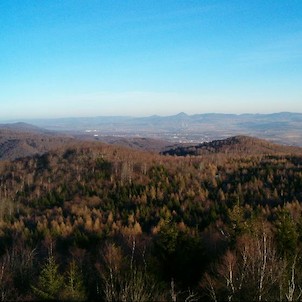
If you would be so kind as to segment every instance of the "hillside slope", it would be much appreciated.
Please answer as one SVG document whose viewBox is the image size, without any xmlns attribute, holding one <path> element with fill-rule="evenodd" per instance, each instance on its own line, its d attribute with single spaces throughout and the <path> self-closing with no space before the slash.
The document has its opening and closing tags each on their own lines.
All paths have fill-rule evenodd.
<svg viewBox="0 0 302 302">
<path fill-rule="evenodd" d="M 0 125 L 0 160 L 12 160 L 16 158 L 21 157 L 30 156 L 36 154 L 41 154 L 48 151 L 55 149 L 62 146 L 66 146 L 74 141 L 73 137 L 64 136 L 63 134 L 59 135 L 53 132 L 48 131 L 34 126 L 22 123 L 17 123 L 15 124 L 4 124 Z"/>
<path fill-rule="evenodd" d="M 178 146 L 174 148 L 168 149 L 162 152 L 163 155 L 168 155 L 185 156 L 190 155 L 194 156 L 210 154 L 216 153 L 229 154 L 246 154 L 250 155 L 255 154 L 265 154 L 288 153 L 302 153 L 302 148 L 298 147 L 286 146 L 273 143 L 266 140 L 256 138 L 247 136 L 236 136 L 225 139 L 219 140 L 215 140 L 210 142 L 206 142 L 201 144 L 188 146 Z"/>
</svg>

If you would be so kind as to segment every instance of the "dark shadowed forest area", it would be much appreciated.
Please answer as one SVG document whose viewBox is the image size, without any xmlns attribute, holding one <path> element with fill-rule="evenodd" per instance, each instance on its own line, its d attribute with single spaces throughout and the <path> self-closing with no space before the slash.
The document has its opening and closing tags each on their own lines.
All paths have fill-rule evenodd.
<svg viewBox="0 0 302 302">
<path fill-rule="evenodd" d="M 188 150 L 181 149 L 161 155 L 97 143 L 77 143 L 38 155 L 0 162 L 0 300 L 28 301 L 35 300 L 98 301 L 300 301 L 302 296 L 302 260 L 301 256 L 302 222 L 302 149 L 275 145 L 264 141 L 246 137 L 239 137 Z"/>
</svg>

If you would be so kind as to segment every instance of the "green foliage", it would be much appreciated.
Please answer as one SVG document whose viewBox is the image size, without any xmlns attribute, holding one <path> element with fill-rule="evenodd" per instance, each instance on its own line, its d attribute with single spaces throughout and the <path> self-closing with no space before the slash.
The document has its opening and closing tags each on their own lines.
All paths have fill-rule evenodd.
<svg viewBox="0 0 302 302">
<path fill-rule="evenodd" d="M 98 177 L 103 178 L 109 178 L 111 174 L 112 170 L 112 163 L 103 159 L 104 158 L 101 158 L 96 160 L 96 168 L 99 172 L 98 173 Z"/>
<path fill-rule="evenodd" d="M 62 157 L 64 158 L 62 159 L 68 160 L 75 156 L 77 152 L 76 149 L 72 148 L 67 148 Z"/>
<path fill-rule="evenodd" d="M 39 276 L 38 281 L 36 286 L 32 286 L 33 291 L 38 298 L 42 300 L 59 300 L 64 280 L 63 276 L 59 272 L 59 267 L 56 262 L 53 256 L 50 255 L 47 260 Z"/>
<path fill-rule="evenodd" d="M 62 300 L 73 301 L 83 301 L 87 298 L 85 289 L 84 284 L 83 276 L 81 271 L 74 260 L 72 260 L 69 265 L 68 270 L 66 273 L 66 278 L 65 287 L 62 293 L 61 298 Z"/>
<path fill-rule="evenodd" d="M 175 224 L 171 222 L 165 222 L 155 240 L 153 253 L 160 262 L 160 269 L 165 280 L 170 281 L 172 277 L 184 284 L 189 286 L 194 284 L 199 281 L 200 276 L 206 260 L 201 240 L 198 236 L 187 234 L 179 231 Z"/>
<path fill-rule="evenodd" d="M 179 235 L 179 231 L 174 223 L 168 220 L 164 222 L 163 226 L 161 226 L 160 231 L 155 242 L 156 248 L 159 254 L 158 255 L 165 261 L 167 261 L 170 256 L 175 252 L 177 245 L 177 240 Z"/>
<path fill-rule="evenodd" d="M 54 191 L 51 191 L 47 193 L 42 197 L 40 198 L 35 200 L 32 204 L 33 207 L 41 209 L 47 208 L 51 208 L 53 207 L 62 205 L 63 200 L 58 192 Z"/>
<path fill-rule="evenodd" d="M 49 159 L 49 155 L 50 154 L 47 153 L 43 154 L 37 157 L 37 170 L 43 172 L 44 170 L 48 170 L 49 168 L 50 161 Z"/>
<path fill-rule="evenodd" d="M 276 222 L 276 239 L 278 250 L 281 254 L 287 256 L 291 256 L 291 257 L 296 254 L 297 249 L 298 245 L 297 246 L 298 240 L 297 225 L 293 220 L 290 214 L 290 213 L 285 210 L 283 210 L 277 215 Z"/>
<path fill-rule="evenodd" d="M 248 229 L 248 223 L 246 218 L 244 214 L 244 208 L 237 203 L 232 209 L 228 209 L 228 218 L 230 222 L 230 233 L 232 237 L 232 241 L 235 242 L 237 237 L 245 233 Z"/>
</svg>

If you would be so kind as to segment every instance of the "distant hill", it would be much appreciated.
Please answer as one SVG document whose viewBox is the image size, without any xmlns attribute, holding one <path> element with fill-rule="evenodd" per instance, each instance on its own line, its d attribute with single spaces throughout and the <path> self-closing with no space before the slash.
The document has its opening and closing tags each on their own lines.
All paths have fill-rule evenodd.
<svg viewBox="0 0 302 302">
<path fill-rule="evenodd" d="M 210 142 L 206 142 L 201 144 L 188 146 L 178 146 L 174 148 L 168 149 L 162 152 L 163 155 L 169 155 L 184 156 L 191 155 L 195 156 L 202 155 L 217 153 L 230 154 L 246 154 L 250 155 L 257 154 L 264 154 L 287 153 L 298 153 L 302 154 L 302 148 L 298 147 L 294 147 L 275 144 L 265 140 L 246 136 L 236 136 L 225 139 L 219 140 L 215 140 Z"/>
<path fill-rule="evenodd" d="M 229 154 L 263 154 L 286 153 L 302 153 L 302 148 L 277 144 L 270 141 L 249 136 L 239 135 L 221 139 L 217 139 L 197 144 L 192 143 L 190 144 L 170 141 L 167 137 L 163 136 L 163 140 L 149 137 L 129 136 L 126 134 L 122 136 L 112 135 L 113 136 L 98 135 L 96 131 L 80 133 L 73 132 L 68 135 L 63 132 L 56 132 L 48 130 L 26 123 L 13 123 L 11 124 L 0 124 L 0 160 L 10 160 L 31 155 L 40 154 L 56 149 L 80 143 L 94 142 L 111 144 L 138 150 L 159 153 L 166 155 L 186 156 L 189 155 L 195 156 L 218 153 Z M 284 113 L 273 115 L 279 124 L 283 118 L 294 115 Z M 191 117 L 182 113 L 176 116 L 170 117 L 170 119 L 180 119 L 184 121 Z M 155 119 L 163 119 L 160 117 L 152 117 Z M 300 116 L 295 116 L 299 120 Z"/>
<path fill-rule="evenodd" d="M 158 153 L 165 149 L 169 146 L 171 147 L 171 142 L 169 142 L 157 139 L 145 138 L 138 138 L 134 137 L 124 138 L 111 137 L 107 137 L 105 138 L 101 138 L 99 139 L 100 141 L 115 145 L 118 145 L 135 149 L 140 150 L 149 151 Z"/>
<path fill-rule="evenodd" d="M 170 116 L 160 116 L 156 115 L 145 117 L 105 116 L 82 118 L 68 118 L 36 120 L 28 121 L 32 124 L 49 130 L 76 133 L 85 133 L 85 131 L 92 131 L 100 136 L 110 136 L 119 135 L 135 137 L 136 136 L 160 139 L 166 141 L 177 142 L 192 142 L 196 143 L 226 138 L 231 136 L 242 135 L 257 137 L 271 140 L 282 144 L 302 146 L 302 113 L 295 113 L 285 112 L 270 114 L 221 114 L 213 113 L 189 115 L 182 112 L 178 114 Z"/>
<path fill-rule="evenodd" d="M 158 153 L 165 149 L 174 147 L 177 145 L 167 141 L 157 139 L 138 137 L 103 136 L 100 137 L 86 134 L 88 133 L 81 134 L 73 133 L 67 135 L 62 132 L 57 132 L 48 130 L 26 123 L 13 123 L 11 124 L 0 124 L 0 160 L 12 160 L 16 158 L 40 154 L 72 144 L 94 142 L 111 144 L 143 151 L 148 151 Z"/>
<path fill-rule="evenodd" d="M 130 137 L 124 136 L 125 137 L 119 136 L 91 136 L 87 135 L 74 135 L 74 137 L 80 140 L 85 141 L 92 141 L 101 142 L 113 145 L 117 145 L 134 149 L 158 153 L 171 148 L 176 148 L 174 147 L 182 145 L 184 144 L 174 143 L 160 139 L 157 139 L 145 137 L 134 137 L 128 136 Z"/>
<path fill-rule="evenodd" d="M 0 124 L 0 129 L 3 133 L 5 130 L 9 130 L 11 131 L 27 133 L 44 134 L 55 134 L 55 132 L 41 128 L 37 126 L 30 124 L 22 122 L 15 122 L 17 123 L 12 123 Z"/>
<path fill-rule="evenodd" d="M 55 148 L 68 145 L 75 140 L 71 137 L 63 136 L 63 133 L 59 136 L 52 132 L 33 126 L 29 124 L 21 123 L 15 123 L 13 124 L 0 124 L 0 160 L 11 160 L 16 158 L 28 156 L 36 154 L 41 154 L 50 150 L 57 149 Z"/>
</svg>

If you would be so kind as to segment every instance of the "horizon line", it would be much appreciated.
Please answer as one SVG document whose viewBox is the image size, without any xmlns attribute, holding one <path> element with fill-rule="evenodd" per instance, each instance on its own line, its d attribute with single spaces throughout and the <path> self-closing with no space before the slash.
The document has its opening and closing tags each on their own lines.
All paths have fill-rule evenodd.
<svg viewBox="0 0 302 302">
<path fill-rule="evenodd" d="M 258 113 L 260 112 L 252 113 L 245 112 L 243 113 L 233 113 L 213 112 L 197 113 L 189 114 L 185 112 L 181 111 L 181 112 L 174 114 L 160 115 L 158 114 L 140 115 L 133 116 L 129 115 L 105 115 L 83 116 L 73 116 L 51 117 L 32 117 L 20 118 L 4 119 L 0 119 L 0 123 L 15 123 L 27 121 L 46 120 L 52 120 L 75 119 L 82 119 L 105 118 L 134 118 L 132 119 L 140 118 L 163 117 L 161 118 L 179 116 L 181 115 L 190 117 L 200 115 L 231 115 L 235 116 L 250 115 L 265 115 L 288 114 L 302 114 L 302 112 L 288 111 L 284 111 L 265 113 Z"/>
</svg>

